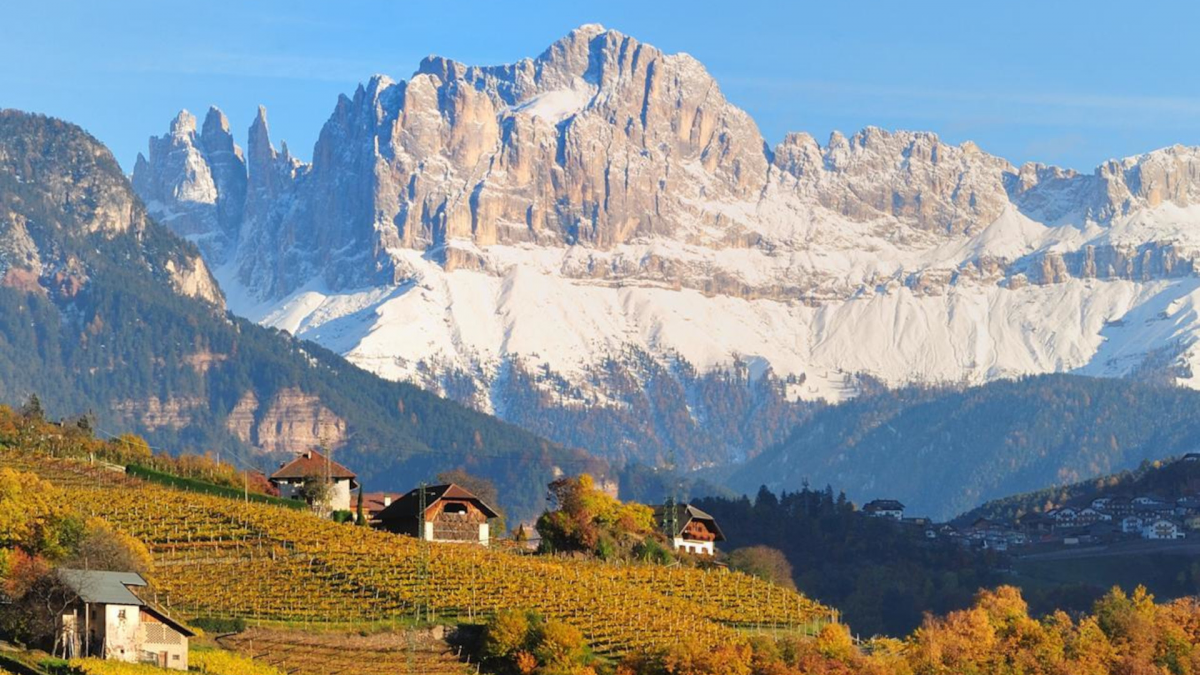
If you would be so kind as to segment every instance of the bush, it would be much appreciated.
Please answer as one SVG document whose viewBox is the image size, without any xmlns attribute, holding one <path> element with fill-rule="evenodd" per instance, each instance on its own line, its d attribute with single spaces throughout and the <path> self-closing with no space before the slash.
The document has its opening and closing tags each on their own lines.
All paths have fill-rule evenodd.
<svg viewBox="0 0 1200 675">
<path fill-rule="evenodd" d="M 198 628 L 208 633 L 218 634 L 233 633 L 239 633 L 244 631 L 246 627 L 246 623 L 244 618 L 238 617 L 231 618 L 225 617 L 200 617 L 189 622 L 192 627 Z"/>
<path fill-rule="evenodd" d="M 762 545 L 740 548 L 731 552 L 728 558 L 728 563 L 731 568 L 773 583 L 782 587 L 795 590 L 795 585 L 792 566 L 782 552 L 777 549 Z"/>
<path fill-rule="evenodd" d="M 651 537 L 648 537 L 634 547 L 633 551 L 635 558 L 642 561 L 657 564 L 669 564 L 674 561 L 674 557 L 669 549 L 656 539 Z"/>
<path fill-rule="evenodd" d="M 552 619 L 546 620 L 533 611 L 501 610 L 486 624 L 482 646 L 482 655 L 494 672 L 524 675 L 552 675 L 562 673 L 584 673 L 595 660 L 579 629 L 565 622 Z"/>
</svg>

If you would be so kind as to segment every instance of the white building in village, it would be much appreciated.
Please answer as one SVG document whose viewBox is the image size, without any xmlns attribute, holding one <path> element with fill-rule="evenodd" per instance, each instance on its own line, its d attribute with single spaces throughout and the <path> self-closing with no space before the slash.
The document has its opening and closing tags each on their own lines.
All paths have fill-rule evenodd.
<svg viewBox="0 0 1200 675">
<path fill-rule="evenodd" d="M 77 597 L 61 615 L 59 642 L 63 655 L 69 658 L 89 656 L 132 663 L 148 663 L 164 668 L 187 670 L 189 642 L 194 633 L 139 597 L 132 589 L 145 587 L 147 583 L 140 575 L 133 573 L 63 569 L 58 571 L 60 579 Z"/>
<path fill-rule="evenodd" d="M 876 499 L 864 505 L 862 510 L 869 515 L 873 517 L 879 517 L 890 518 L 896 520 L 902 520 L 904 516 L 905 507 L 901 502 L 891 499 Z"/>
<path fill-rule="evenodd" d="M 1171 520 L 1164 518 L 1158 518 L 1154 519 L 1147 519 L 1144 523 L 1142 529 L 1142 538 L 1152 540 L 1169 540 L 1185 538 L 1185 534 L 1178 524 Z"/>
<path fill-rule="evenodd" d="M 359 487 L 356 474 L 322 454 L 314 450 L 309 450 L 299 454 L 292 460 L 283 464 L 269 477 L 269 481 L 278 488 L 282 497 L 290 499 L 298 499 L 302 497 L 300 489 L 308 480 L 327 480 L 330 485 L 328 499 L 325 504 L 309 504 L 319 511 L 329 511 L 348 510 L 352 509 L 351 492 Z"/>
</svg>

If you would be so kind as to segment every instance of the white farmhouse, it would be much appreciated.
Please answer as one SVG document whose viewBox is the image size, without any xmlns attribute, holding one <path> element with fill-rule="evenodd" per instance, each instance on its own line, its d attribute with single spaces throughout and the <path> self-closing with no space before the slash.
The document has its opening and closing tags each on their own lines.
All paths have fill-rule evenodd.
<svg viewBox="0 0 1200 675">
<path fill-rule="evenodd" d="M 1128 534 L 1141 533 L 1144 523 L 1142 518 L 1135 515 L 1124 516 L 1120 521 L 1120 527 L 1122 532 Z"/>
<path fill-rule="evenodd" d="M 863 508 L 864 512 L 871 516 L 889 518 L 897 520 L 903 520 L 905 507 L 900 501 L 889 499 L 878 499 L 867 503 Z"/>
<path fill-rule="evenodd" d="M 358 488 L 357 476 L 353 472 L 313 449 L 299 454 L 292 460 L 281 465 L 279 469 L 269 477 L 270 482 L 278 488 L 282 497 L 290 499 L 302 499 L 300 488 L 310 481 L 327 481 L 330 485 L 328 499 L 324 504 L 310 504 L 316 511 L 325 512 L 351 509 L 351 492 Z"/>
<path fill-rule="evenodd" d="M 133 663 L 149 663 L 164 668 L 188 670 L 188 642 L 194 633 L 136 595 L 131 589 L 145 587 L 148 583 L 137 573 L 60 569 L 58 578 L 77 597 L 61 615 L 59 641 L 63 655 L 69 658 L 90 656 Z"/>
<path fill-rule="evenodd" d="M 1185 534 L 1178 524 L 1168 519 L 1162 518 L 1147 521 L 1143 526 L 1142 535 L 1143 539 L 1156 540 L 1164 540 L 1181 539 L 1185 537 Z"/>
</svg>

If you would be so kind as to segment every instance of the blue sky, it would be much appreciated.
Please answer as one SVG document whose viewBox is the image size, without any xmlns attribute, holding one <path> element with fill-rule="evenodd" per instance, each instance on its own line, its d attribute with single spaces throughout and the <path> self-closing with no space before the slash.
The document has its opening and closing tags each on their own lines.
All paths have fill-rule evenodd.
<svg viewBox="0 0 1200 675">
<path fill-rule="evenodd" d="M 1176 143 L 1200 144 L 1200 40 L 1195 39 L 1200 3 L 1180 2 L 877 2 L 558 2 L 208 1 L 185 4 L 136 0 L 112 1 L 20 0 L 6 4 L 0 32 L 0 105 L 47 113 L 78 123 L 110 145 L 127 171 L 151 133 L 162 133 L 175 112 L 184 106 L 200 116 L 213 103 L 226 110 L 241 142 L 258 104 L 267 105 L 274 141 L 287 140 L 295 155 L 306 158 L 339 93 L 348 92 L 375 72 L 406 79 L 423 56 L 434 52 L 471 64 L 503 63 L 534 55 L 578 24 L 600 22 L 671 52 L 688 51 L 706 64 L 731 100 L 750 112 L 771 144 L 791 130 L 808 131 L 822 141 L 835 129 L 851 132 L 867 125 L 935 131 L 952 142 L 970 140 L 1017 163 L 1033 159 L 1089 171 L 1099 162 Z"/>
</svg>

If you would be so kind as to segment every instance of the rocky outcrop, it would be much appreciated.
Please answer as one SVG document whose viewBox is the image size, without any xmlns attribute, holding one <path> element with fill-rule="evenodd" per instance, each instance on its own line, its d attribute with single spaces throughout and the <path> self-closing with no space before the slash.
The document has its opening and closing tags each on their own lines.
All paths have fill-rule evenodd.
<svg viewBox="0 0 1200 675">
<path fill-rule="evenodd" d="M 1047 255 L 1057 235 L 1046 233 L 1023 249 L 993 251 L 999 238 L 987 230 L 1009 213 L 1045 226 L 1099 224 L 1167 204 L 1184 207 L 1200 199 L 1200 152 L 1180 146 L 1100 166 L 1092 176 L 1031 163 L 1018 168 L 970 143 L 950 144 L 929 133 L 867 129 L 848 137 L 835 132 L 823 147 L 807 134 L 792 133 L 770 151 L 750 116 L 729 103 L 703 66 L 686 54 L 671 55 L 603 26 L 587 25 L 573 31 L 537 57 L 502 66 L 473 67 L 440 57 L 427 57 L 407 82 L 377 76 L 337 103 L 316 144 L 310 166 L 273 147 L 262 108 L 251 126 L 244 163 L 223 115 L 213 108 L 198 135 L 193 117 L 182 112 L 135 168 L 135 186 L 157 216 L 178 232 L 196 241 L 215 264 L 236 256 L 236 282 L 260 299 L 280 298 L 316 279 L 330 291 L 403 284 L 416 274 L 404 250 L 420 251 L 448 271 L 467 268 L 500 275 L 515 261 L 489 253 L 498 245 L 562 251 L 561 275 L 616 284 L 647 282 L 748 299 L 762 298 L 820 304 L 898 283 L 922 293 L 943 294 L 951 283 L 1009 284 L 1016 274 L 1038 282 L 1078 278 L 1135 278 L 1144 263 L 1127 261 L 1130 242 L 1085 241 L 1101 259 L 1089 265 L 1079 244 Z M 810 256 L 813 246 L 836 255 L 849 248 L 890 249 L 884 262 L 848 270 L 827 266 L 828 256 Z M 1193 251 L 1176 245 L 1163 263 L 1147 262 L 1150 269 L 1190 270 Z M 721 251 L 745 251 L 754 273 Z M 1146 240 L 1131 246 L 1174 246 L 1170 241 Z"/>
<path fill-rule="evenodd" d="M 205 404 L 203 399 L 191 397 L 171 397 L 161 398 L 152 396 L 144 400 L 127 400 L 114 405 L 114 411 L 126 426 L 139 426 L 153 432 L 164 429 L 179 430 L 191 425 L 196 415 Z"/>
<path fill-rule="evenodd" d="M 215 107 L 209 110 L 201 132 L 197 134 L 195 117 L 185 110 L 180 112 L 172 123 L 168 134 L 149 140 L 149 159 L 139 153 L 132 178 L 135 191 L 147 203 L 155 217 L 178 234 L 198 244 L 208 258 L 218 264 L 223 262 L 235 244 L 242 223 L 247 191 L 247 170 L 241 151 L 234 143 L 226 116 Z"/>
<path fill-rule="evenodd" d="M 919 229 L 949 235 L 973 235 L 994 221 L 1009 202 L 1003 180 L 1013 169 L 1007 161 L 984 153 L 971 142 L 958 146 L 942 142 L 934 133 L 890 132 L 870 127 L 848 138 L 835 131 L 823 149 L 807 134 L 790 134 L 775 150 L 775 166 L 796 179 L 795 188 L 825 208 L 860 222 L 889 217 Z"/>
<path fill-rule="evenodd" d="M 712 77 L 688 54 L 669 55 L 617 32 L 584 25 L 536 57 L 506 66 L 478 68 L 435 57 L 427 58 L 407 83 L 376 77 L 349 97 L 343 95 L 318 138 L 310 171 L 270 147 L 262 110 L 251 128 L 244 216 L 240 231 L 240 280 L 262 297 L 279 297 L 318 275 L 333 289 L 401 281 L 407 272 L 389 251 L 398 247 L 440 251 L 458 239 L 478 245 L 533 243 L 557 246 L 580 244 L 605 250 L 644 237 L 672 235 L 702 242 L 723 219 L 704 205 L 714 199 L 752 200 L 767 182 L 769 160 L 764 141 L 750 117 L 726 101 Z M 140 160 L 134 176 L 138 191 L 165 223 L 197 241 L 214 240 L 205 251 L 219 258 L 231 234 L 216 215 L 221 198 L 203 134 L 198 147 L 191 118 L 182 112 L 167 136 L 151 140 L 150 160 Z M 282 256 L 263 256 L 285 244 Z"/>
<path fill-rule="evenodd" d="M 323 404 L 319 398 L 295 388 L 290 388 L 281 391 L 272 398 L 265 410 L 259 409 L 254 411 L 253 444 L 260 450 L 266 452 L 290 452 L 321 447 L 338 448 L 345 443 L 347 436 L 347 423 Z M 244 420 L 251 400 L 244 396 L 238 405 L 242 408 L 240 412 L 235 408 L 239 420 Z M 231 417 L 230 423 L 237 433 L 244 433 L 244 427 Z"/>
</svg>

